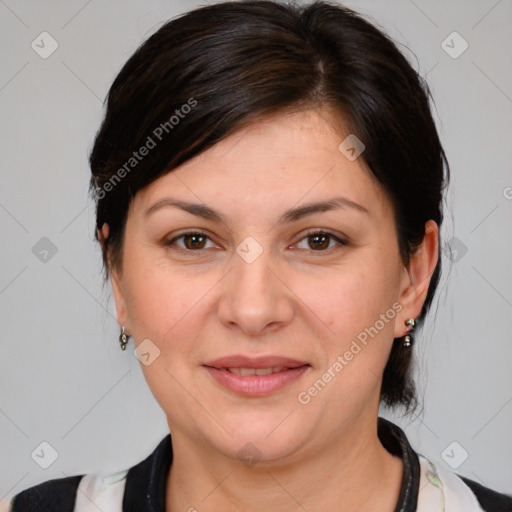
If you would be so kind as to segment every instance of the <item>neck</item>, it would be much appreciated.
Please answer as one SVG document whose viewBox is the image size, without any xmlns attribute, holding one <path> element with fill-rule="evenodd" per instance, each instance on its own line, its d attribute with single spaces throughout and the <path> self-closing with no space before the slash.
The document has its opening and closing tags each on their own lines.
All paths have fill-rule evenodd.
<svg viewBox="0 0 512 512">
<path fill-rule="evenodd" d="M 302 455 L 302 464 L 299 460 L 259 463 L 252 467 L 246 467 L 237 460 L 207 451 L 178 430 L 173 429 L 173 461 L 167 482 L 167 495 L 166 512 L 204 510 L 228 512 L 238 510 L 253 512 L 260 510 L 286 512 L 302 508 L 306 510 L 342 510 L 346 512 L 354 512 L 362 510 L 379 510 L 383 512 L 393 512 L 397 504 L 402 476 L 402 462 L 400 458 L 392 455 L 383 447 L 377 435 L 376 422 L 368 422 L 363 428 L 344 435 L 320 450 L 316 448 Z"/>
</svg>

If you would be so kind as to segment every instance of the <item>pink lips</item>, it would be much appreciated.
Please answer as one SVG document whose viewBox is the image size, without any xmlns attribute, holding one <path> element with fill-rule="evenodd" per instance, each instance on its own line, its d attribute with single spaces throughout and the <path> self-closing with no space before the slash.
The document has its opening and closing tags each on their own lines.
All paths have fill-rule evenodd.
<svg viewBox="0 0 512 512">
<path fill-rule="evenodd" d="M 218 383 L 234 392 L 243 396 L 264 396 L 278 391 L 295 381 L 310 367 L 308 363 L 284 357 L 274 356 L 267 356 L 252 358 L 240 355 L 234 355 L 210 361 L 203 365 L 210 374 Z"/>
</svg>

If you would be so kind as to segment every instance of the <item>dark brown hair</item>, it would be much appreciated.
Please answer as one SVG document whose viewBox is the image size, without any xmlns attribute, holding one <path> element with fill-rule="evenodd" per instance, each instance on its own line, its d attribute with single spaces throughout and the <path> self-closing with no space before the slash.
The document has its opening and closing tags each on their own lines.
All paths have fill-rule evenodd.
<svg viewBox="0 0 512 512">
<path fill-rule="evenodd" d="M 431 219 L 441 226 L 443 192 L 449 176 L 449 167 L 435 127 L 429 104 L 430 92 L 427 85 L 389 38 L 359 14 L 337 4 L 318 2 L 300 6 L 267 1 L 221 2 L 196 9 L 168 22 L 144 42 L 123 67 L 110 88 L 104 121 L 97 135 L 90 157 L 91 189 L 97 204 L 97 230 L 106 222 L 111 230 L 103 249 L 106 276 L 110 265 L 119 267 L 122 260 L 123 234 L 130 202 L 137 192 L 155 180 L 258 118 L 292 109 L 329 107 L 339 114 L 344 125 L 366 145 L 361 157 L 387 193 L 394 208 L 401 256 L 405 265 L 424 236 L 425 223 Z M 411 353 L 396 339 L 383 375 L 381 399 L 386 406 L 403 405 L 408 411 L 416 405 L 415 386 L 410 374 Z M 418 321 L 424 318 L 429 308 L 440 277 L 441 253 Z"/>
</svg>

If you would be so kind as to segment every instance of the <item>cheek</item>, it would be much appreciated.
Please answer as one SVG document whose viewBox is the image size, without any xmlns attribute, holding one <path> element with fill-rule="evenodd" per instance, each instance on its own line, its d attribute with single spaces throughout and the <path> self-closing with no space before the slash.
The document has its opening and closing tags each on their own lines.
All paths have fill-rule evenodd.
<svg viewBox="0 0 512 512">
<path fill-rule="evenodd" d="M 205 316 L 213 307 L 210 303 L 214 295 L 215 287 L 222 275 L 220 271 L 191 272 L 190 269 L 181 270 L 162 260 L 155 261 L 151 254 L 136 256 L 134 250 L 134 256 L 125 259 L 125 278 L 128 315 L 132 323 L 132 334 L 137 343 L 148 338 L 159 348 L 161 355 L 161 363 L 172 365 L 179 357 L 191 358 L 191 353 L 201 345 L 200 332 L 204 323 Z"/>
<path fill-rule="evenodd" d="M 299 399 L 299 403 L 304 404 L 304 400 L 310 401 L 308 406 L 310 414 L 325 417 L 327 423 L 336 422 L 350 414 L 361 410 L 361 404 L 377 403 L 383 374 L 393 342 L 394 324 L 397 312 L 401 309 L 385 280 L 378 281 L 375 277 L 363 272 L 352 272 L 327 279 L 322 294 L 319 290 L 312 296 L 309 304 L 329 329 L 316 329 L 319 334 L 316 340 L 319 365 L 315 374 L 306 384 Z"/>
<path fill-rule="evenodd" d="M 320 339 L 324 336 L 335 349 L 341 349 L 346 342 L 373 325 L 392 305 L 397 295 L 396 266 L 385 262 L 393 258 L 376 257 L 374 248 L 360 251 L 341 266 L 319 267 L 305 271 L 294 270 L 283 276 L 294 296 L 288 300 L 296 300 L 306 306 L 302 313 L 308 317 L 307 309 L 315 315 L 306 322 L 316 321 Z M 192 273 L 188 270 L 181 272 L 162 262 L 152 262 L 133 251 L 125 258 L 125 292 L 129 317 L 132 321 L 132 335 L 137 341 L 150 338 L 162 349 L 172 340 L 173 349 L 191 344 L 194 331 L 201 327 L 199 319 L 208 313 L 207 308 L 213 309 L 215 304 L 207 305 L 216 295 L 215 288 L 223 274 L 219 269 Z M 392 322 L 386 324 L 384 331 L 392 330 Z M 305 318 L 295 318 L 299 324 Z M 303 311 L 298 304 L 297 311 Z"/>
<path fill-rule="evenodd" d="M 305 301 L 328 329 L 317 328 L 319 335 L 317 342 L 321 352 L 319 370 L 320 378 L 328 390 L 316 404 L 333 402 L 345 404 L 343 409 L 354 407 L 376 396 L 392 344 L 396 316 L 402 306 L 397 302 L 398 290 L 399 265 L 390 254 L 387 260 L 368 252 L 346 265 L 315 279 L 302 280 L 302 286 L 297 291 L 297 296 L 306 297 Z M 333 410 L 333 415 L 340 413 Z"/>
<path fill-rule="evenodd" d="M 333 342 L 355 338 L 359 333 L 372 326 L 380 319 L 382 314 L 387 315 L 383 327 L 382 322 L 378 322 L 378 331 L 392 332 L 397 307 L 393 308 L 398 296 L 398 274 L 396 265 L 387 265 L 385 269 L 381 258 L 365 257 L 361 254 L 357 261 L 335 269 L 331 269 L 315 276 L 304 276 L 297 278 L 292 289 L 329 329 Z"/>
<path fill-rule="evenodd" d="M 191 312 L 198 290 L 192 283 L 185 283 L 177 279 L 171 279 L 157 269 L 150 269 L 127 278 L 128 286 L 128 295 L 127 307 L 129 316 L 133 323 L 133 336 L 137 339 L 152 338 L 156 344 L 161 344 L 163 340 L 171 336 L 173 330 L 179 328 L 180 322 L 185 320 L 186 316 Z"/>
<path fill-rule="evenodd" d="M 186 279 L 159 265 L 152 266 L 146 261 L 144 265 L 139 265 L 133 257 L 131 261 L 126 261 L 126 268 L 133 268 L 132 272 L 125 272 L 126 286 L 127 308 L 132 327 L 132 335 L 136 345 L 148 350 L 151 359 L 147 365 L 141 358 L 141 369 L 152 393 L 164 411 L 183 410 L 189 398 L 186 390 L 190 381 L 189 368 L 183 361 L 192 362 L 194 359 L 193 352 L 198 345 L 194 329 L 198 328 L 197 318 L 202 306 L 201 298 L 211 286 L 207 286 L 209 279 Z M 153 344 L 147 344 L 147 339 Z"/>
<path fill-rule="evenodd" d="M 131 322 L 132 334 L 137 342 L 149 338 L 158 345 L 167 332 L 183 315 L 182 311 L 186 306 L 186 296 L 188 288 L 173 280 L 169 270 L 153 261 L 149 250 L 144 248 L 142 244 L 134 243 L 130 245 L 127 237 L 125 254 L 123 263 L 125 284 L 124 289 L 128 316 Z"/>
</svg>

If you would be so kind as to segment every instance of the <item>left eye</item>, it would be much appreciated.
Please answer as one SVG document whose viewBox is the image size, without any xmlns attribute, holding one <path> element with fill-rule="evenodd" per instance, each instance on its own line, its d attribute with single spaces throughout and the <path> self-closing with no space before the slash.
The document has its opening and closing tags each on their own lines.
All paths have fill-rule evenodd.
<svg viewBox="0 0 512 512">
<path fill-rule="evenodd" d="M 321 252 L 332 247 L 330 246 L 330 242 L 335 241 L 339 245 L 347 245 L 347 243 L 343 240 L 331 233 L 319 231 L 315 232 L 311 232 L 299 242 L 299 244 L 306 240 L 307 245 L 306 249 L 310 249 L 314 251 Z"/>
<path fill-rule="evenodd" d="M 298 246 L 305 241 L 309 247 L 299 247 L 299 248 L 318 252 L 322 252 L 332 248 L 331 242 L 340 245 L 347 245 L 347 242 L 343 240 L 331 233 L 319 231 L 309 233 L 299 241 Z M 209 236 L 200 232 L 188 232 L 180 235 L 165 243 L 166 246 L 176 245 L 180 250 L 189 252 L 193 251 L 197 251 L 208 248 L 206 245 L 208 241 L 213 244 Z M 177 241 L 183 241 L 183 245 L 178 244 Z"/>
</svg>

